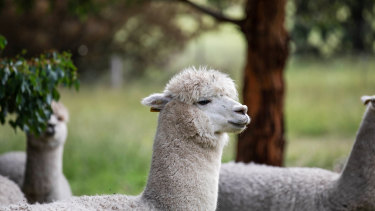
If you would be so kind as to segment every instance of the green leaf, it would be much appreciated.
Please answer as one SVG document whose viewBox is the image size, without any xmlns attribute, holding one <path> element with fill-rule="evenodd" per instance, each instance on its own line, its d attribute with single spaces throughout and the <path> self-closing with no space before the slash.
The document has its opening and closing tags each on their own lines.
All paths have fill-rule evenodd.
<svg viewBox="0 0 375 211">
<path fill-rule="evenodd" d="M 7 82 L 9 74 L 6 70 L 4 70 L 4 74 L 2 76 L 1 81 L 2 85 L 5 85 L 6 81 Z"/>
<path fill-rule="evenodd" d="M 78 90 L 79 83 L 77 79 L 77 69 L 71 61 L 71 54 L 65 52 L 61 53 L 54 52 L 54 53 L 43 54 L 37 57 L 27 60 L 20 55 L 10 59 L 4 59 L 0 60 L 0 80 L 1 84 L 0 89 L 0 123 L 5 125 L 8 112 L 17 120 L 9 120 L 8 123 L 16 130 L 16 128 L 36 134 L 40 134 L 45 128 L 52 111 L 50 107 L 52 100 L 57 100 L 61 97 L 57 88 L 60 84 L 70 87 L 74 86 Z"/>
<path fill-rule="evenodd" d="M 46 98 L 46 102 L 50 105 L 52 102 L 52 94 L 47 94 Z"/>
<path fill-rule="evenodd" d="M 21 94 L 17 94 L 16 101 L 17 106 L 18 105 L 21 104 L 22 100 L 22 95 Z"/>
<path fill-rule="evenodd" d="M 78 80 L 74 82 L 74 86 L 77 92 L 79 90 L 80 86 L 80 84 Z"/>
<path fill-rule="evenodd" d="M 4 50 L 7 44 L 7 41 L 5 37 L 1 35 L 0 36 L 0 51 Z"/>
</svg>

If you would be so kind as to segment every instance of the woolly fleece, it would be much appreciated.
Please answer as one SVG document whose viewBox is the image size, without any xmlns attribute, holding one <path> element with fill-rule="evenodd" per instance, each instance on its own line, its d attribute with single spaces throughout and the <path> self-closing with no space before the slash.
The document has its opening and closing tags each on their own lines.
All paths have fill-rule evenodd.
<svg viewBox="0 0 375 211">
<path fill-rule="evenodd" d="M 29 134 L 27 136 L 27 152 L 12 152 L 6 153 L 0 156 L 0 174 L 8 177 L 15 182 L 22 190 L 30 203 L 39 202 L 41 203 L 54 201 L 70 197 L 72 195 L 69 184 L 62 171 L 62 163 L 63 149 L 66 137 L 66 124 L 69 118 L 68 112 L 64 105 L 53 101 L 51 105 L 53 112 L 48 124 L 53 125 L 53 135 L 49 135 L 44 133 L 39 137 Z"/>
<path fill-rule="evenodd" d="M 337 210 L 344 211 L 367 210 L 375 210 L 375 100 L 375 96 L 370 97 L 363 97 L 363 102 L 368 105 L 357 134 L 356 140 L 348 160 L 342 173 L 340 174 L 321 169 L 313 168 L 283 168 L 252 164 L 234 163 L 223 164 L 220 172 L 218 210 L 228 211 L 235 210 L 270 211 L 291 211 L 295 210 L 322 211 L 328 211 Z"/>
<path fill-rule="evenodd" d="M 5 177 L 1 176 L 0 177 L 0 205 L 6 205 L 13 204 L 21 202 L 26 202 L 26 199 L 18 186 L 12 181 Z"/>
<path fill-rule="evenodd" d="M 6 176 L 7 177 L 14 182 L 20 187 L 22 187 L 23 182 L 24 178 L 25 166 L 26 160 L 26 156 L 25 152 L 17 151 L 13 151 L 15 152 L 9 152 L 4 154 L 0 156 L 0 175 Z"/>
<path fill-rule="evenodd" d="M 222 164 L 219 180 L 219 188 L 218 211 L 229 211 L 251 210 L 258 211 L 272 211 L 315 210 L 325 210 L 323 204 L 316 203 L 319 199 L 320 194 L 326 191 L 329 183 L 338 178 L 339 174 L 325 170 L 316 168 L 289 168 L 273 167 L 264 165 L 235 163 Z"/>
<path fill-rule="evenodd" d="M 212 129 L 212 124 L 203 111 L 197 108 L 194 101 L 200 99 L 201 95 L 229 96 L 233 98 L 237 96 L 233 81 L 226 75 L 214 70 L 202 70 L 188 69 L 174 77 L 167 86 L 165 93 L 169 94 L 167 102 L 159 114 L 158 126 L 154 142 L 151 166 L 147 184 L 143 193 L 138 196 L 108 195 L 75 197 L 49 204 L 41 205 L 34 205 L 20 204 L 1 208 L 5 210 L 120 210 L 195 210 L 214 211 L 217 205 L 218 181 L 222 151 L 228 137 L 226 133 L 215 133 Z M 153 96 L 161 96 L 155 93 L 141 102 L 147 105 L 155 104 Z M 194 82 L 193 86 L 185 82 L 185 79 Z M 230 84 L 217 84 L 217 82 Z"/>
<path fill-rule="evenodd" d="M 191 104 L 198 101 L 202 98 L 216 96 L 228 96 L 234 100 L 238 101 L 238 94 L 233 80 L 227 75 L 212 69 L 200 68 L 198 70 L 193 67 L 185 70 L 173 77 L 165 87 L 164 94 L 169 97 L 180 101 L 186 103 Z"/>
</svg>

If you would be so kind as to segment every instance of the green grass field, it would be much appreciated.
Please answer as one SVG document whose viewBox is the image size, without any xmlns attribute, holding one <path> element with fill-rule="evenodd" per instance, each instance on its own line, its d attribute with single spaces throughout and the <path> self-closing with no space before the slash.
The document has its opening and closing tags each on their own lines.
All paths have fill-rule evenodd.
<svg viewBox="0 0 375 211">
<path fill-rule="evenodd" d="M 118 193 L 137 194 L 141 192 L 145 184 L 150 163 L 152 144 L 157 122 L 157 113 L 152 113 L 145 107 L 140 104 L 140 100 L 152 93 L 162 91 L 167 79 L 172 73 L 167 71 L 166 76 L 160 77 L 152 77 L 159 73 L 153 73 L 147 78 L 129 83 L 120 89 L 112 89 L 105 85 L 82 85 L 79 92 L 62 89 L 62 101 L 68 108 L 70 112 L 69 133 L 64 154 L 64 171 L 75 195 L 110 193 Z M 285 113 L 288 144 L 286 151 L 285 162 L 287 166 L 313 166 L 331 169 L 334 163 L 348 155 L 364 109 L 359 99 L 362 94 L 375 94 L 375 61 L 351 58 L 343 58 L 327 61 L 293 57 L 289 61 L 286 71 L 287 91 Z M 0 153 L 15 150 L 25 150 L 25 136 L 20 130 L 16 133 L 6 124 L 0 128 Z M 224 62 L 218 64 L 218 68 L 227 72 L 241 84 L 242 54 L 234 56 L 230 64 L 237 64 L 233 68 Z M 231 136 L 231 142 L 224 152 L 223 162 L 232 160 L 234 155 L 235 136 Z M 175 68 L 189 63 L 180 59 Z M 209 59 L 200 62 L 211 64 L 216 62 Z M 216 56 L 218 61 L 224 58 L 225 54 Z M 192 46 L 184 55 L 191 54 Z M 240 40 L 232 48 L 238 48 Z M 238 40 L 239 36 L 233 35 L 233 39 Z M 206 51 L 206 58 L 209 58 L 210 53 Z M 194 45 L 201 45 L 198 40 Z M 210 52 L 216 51 L 210 48 Z"/>
</svg>

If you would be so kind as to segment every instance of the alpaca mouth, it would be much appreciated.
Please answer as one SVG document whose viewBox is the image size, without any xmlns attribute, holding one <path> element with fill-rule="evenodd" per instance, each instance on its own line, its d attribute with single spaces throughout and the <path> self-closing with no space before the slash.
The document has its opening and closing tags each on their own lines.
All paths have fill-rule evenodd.
<svg viewBox="0 0 375 211">
<path fill-rule="evenodd" d="M 248 124 L 247 120 L 246 122 L 237 122 L 229 121 L 227 122 L 234 126 L 239 128 L 243 128 L 246 127 L 247 123 Z"/>
</svg>

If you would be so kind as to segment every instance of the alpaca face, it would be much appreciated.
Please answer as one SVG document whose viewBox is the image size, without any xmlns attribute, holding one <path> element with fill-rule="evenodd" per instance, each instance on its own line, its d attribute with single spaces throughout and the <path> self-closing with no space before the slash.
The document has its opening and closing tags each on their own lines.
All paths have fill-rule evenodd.
<svg viewBox="0 0 375 211">
<path fill-rule="evenodd" d="M 209 118 L 211 125 L 215 133 L 230 132 L 242 132 L 250 122 L 250 118 L 247 114 L 247 106 L 243 105 L 236 101 L 226 96 L 216 96 L 214 97 L 203 98 L 195 103 L 193 104 L 196 106 Z"/>
<path fill-rule="evenodd" d="M 67 136 L 67 127 L 66 123 L 68 118 L 68 114 L 66 108 L 61 104 L 53 102 L 52 106 L 53 112 L 47 124 L 47 129 L 39 136 L 37 136 L 32 134 L 28 134 L 27 137 L 28 141 L 31 146 L 36 147 L 43 149 L 54 148 L 64 144 Z"/>
<path fill-rule="evenodd" d="M 209 119 L 209 123 L 214 133 L 237 132 L 243 131 L 250 122 L 250 118 L 247 114 L 247 107 L 238 102 L 238 94 L 232 79 L 227 75 L 215 70 L 207 70 L 204 68 L 197 69 L 193 68 L 188 68 L 173 77 L 168 83 L 163 93 L 157 93 L 143 99 L 142 104 L 151 107 L 151 111 L 159 111 L 164 109 L 165 105 L 174 100 L 199 109 L 203 113 L 198 115 L 204 115 Z"/>
</svg>

